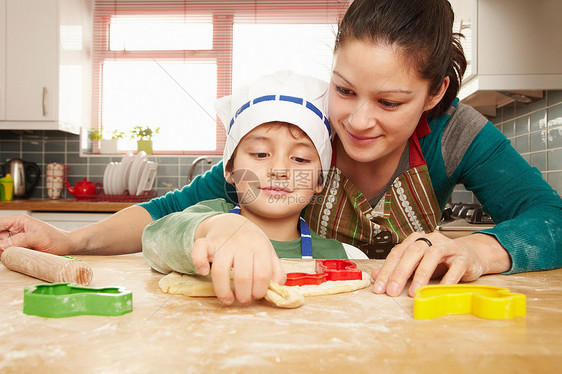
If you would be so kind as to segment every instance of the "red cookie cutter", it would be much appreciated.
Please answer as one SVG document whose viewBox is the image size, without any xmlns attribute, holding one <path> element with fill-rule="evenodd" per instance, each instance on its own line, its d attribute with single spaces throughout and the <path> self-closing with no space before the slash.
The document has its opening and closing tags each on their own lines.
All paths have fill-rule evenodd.
<svg viewBox="0 0 562 374">
<path fill-rule="evenodd" d="M 288 273 L 285 285 L 291 286 L 317 285 L 328 281 L 338 281 L 363 279 L 361 270 L 357 269 L 356 264 L 349 260 L 333 259 L 328 260 L 316 260 L 315 267 L 316 273 Z"/>
<path fill-rule="evenodd" d="M 285 283 L 286 286 L 294 286 L 313 285 L 317 285 L 325 282 L 327 278 L 327 273 L 322 273 L 318 274 L 318 273 L 313 274 L 309 273 L 293 273 L 287 273 L 287 279 Z"/>
<path fill-rule="evenodd" d="M 329 260 L 316 260 L 316 273 L 326 273 L 328 281 L 355 280 L 362 279 L 362 271 L 356 268 L 356 264 L 349 260 L 341 260 L 331 259 Z"/>
</svg>

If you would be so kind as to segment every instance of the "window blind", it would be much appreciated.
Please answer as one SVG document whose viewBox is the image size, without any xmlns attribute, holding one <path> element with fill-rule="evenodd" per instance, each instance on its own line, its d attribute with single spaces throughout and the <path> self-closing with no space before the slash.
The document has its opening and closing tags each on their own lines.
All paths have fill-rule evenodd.
<svg viewBox="0 0 562 374">
<path fill-rule="evenodd" d="M 184 64 L 188 76 L 190 68 L 196 70 L 206 66 L 201 76 L 215 70 L 213 79 L 201 87 L 213 85 L 214 99 L 230 94 L 233 88 L 233 66 L 234 56 L 240 56 L 237 61 L 251 61 L 261 47 L 255 46 L 256 50 L 248 50 L 247 43 L 239 43 L 238 52 L 235 45 L 235 32 L 239 32 L 238 40 L 247 40 L 254 30 L 276 30 L 269 25 L 284 25 L 297 27 L 290 32 L 302 33 L 305 37 L 309 32 L 303 25 L 337 25 L 349 4 L 348 0 L 172 0 L 95 0 L 94 5 L 92 123 L 94 129 L 108 130 L 108 107 L 114 103 L 108 101 L 109 93 L 103 87 L 105 81 L 108 87 L 109 66 L 113 69 L 120 63 L 136 63 L 158 64 L 167 74 L 169 79 L 177 80 L 170 68 L 175 63 Z M 209 105 L 202 105 L 193 93 L 200 90 L 182 88 L 180 95 L 184 95 L 194 106 L 193 112 L 201 110 L 200 121 L 213 120 L 215 143 L 205 149 L 193 149 L 196 145 L 177 146 L 173 149 L 159 149 L 155 140 L 155 153 L 180 154 L 221 154 L 225 143 L 225 133 Z M 135 35 L 127 34 L 129 25 L 141 22 L 144 26 Z M 169 33 L 151 45 L 147 39 L 158 32 Z M 272 38 L 265 43 L 274 50 L 279 41 Z M 303 57 L 305 63 L 314 63 L 314 57 Z M 243 25 L 252 25 L 265 27 L 244 29 Z M 323 46 L 323 61 L 326 61 L 325 49 L 333 46 Z M 117 37 L 118 28 L 123 35 L 123 41 Z M 161 128 L 161 133 L 174 130 Z M 305 53 L 315 53 L 309 47 Z M 237 72 L 240 77 L 246 76 Z M 192 130 L 190 134 L 197 136 Z M 119 79 L 117 74 L 113 79 Z M 246 64 L 241 62 L 238 66 Z"/>
</svg>

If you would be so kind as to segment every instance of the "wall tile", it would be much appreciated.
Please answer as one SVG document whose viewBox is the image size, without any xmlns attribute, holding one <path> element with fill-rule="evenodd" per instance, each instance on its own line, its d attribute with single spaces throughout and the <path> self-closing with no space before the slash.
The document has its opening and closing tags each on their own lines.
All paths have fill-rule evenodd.
<svg viewBox="0 0 562 374">
<path fill-rule="evenodd" d="M 522 135 L 524 136 L 519 136 L 515 138 L 514 143 L 514 147 L 520 154 L 527 153 L 528 153 L 530 149 L 529 144 L 529 135 Z"/>
<path fill-rule="evenodd" d="M 21 133 L 15 132 L 17 131 L 0 130 L 0 139 L 1 137 L 2 141 L 13 140 L 18 140 L 18 142 L 21 138 Z"/>
<path fill-rule="evenodd" d="M 79 153 L 67 153 L 66 155 L 66 159 L 65 163 L 70 164 L 79 164 L 86 163 L 86 160 L 82 157 L 81 157 Z"/>
<path fill-rule="evenodd" d="M 33 162 L 38 164 L 39 167 L 42 162 L 43 162 L 43 154 L 41 153 L 26 153 L 25 156 L 24 160 L 28 162 Z"/>
<path fill-rule="evenodd" d="M 102 165 L 106 165 L 110 163 L 111 162 L 111 158 L 109 157 L 88 157 L 87 159 L 90 165 L 91 164 Z M 84 159 L 83 157 L 80 159 Z"/>
<path fill-rule="evenodd" d="M 43 152 L 43 145 L 42 141 L 38 140 L 34 140 L 30 141 L 26 141 L 22 142 L 22 152 Z"/>
<path fill-rule="evenodd" d="M 538 153 L 532 153 L 530 156 L 530 165 L 537 168 L 542 172 L 546 171 L 547 167 L 546 152 L 540 152 Z"/>
<path fill-rule="evenodd" d="M 80 142 L 78 141 L 67 141 L 66 145 L 68 154 L 69 153 L 72 153 L 79 154 L 80 150 Z"/>
<path fill-rule="evenodd" d="M 529 133 L 529 122 L 530 116 L 527 115 L 520 118 L 518 118 L 515 122 L 515 134 L 518 135 L 525 134 Z"/>
<path fill-rule="evenodd" d="M 550 127 L 562 126 L 562 104 L 558 104 L 549 108 L 548 109 L 547 113 L 548 125 Z"/>
<path fill-rule="evenodd" d="M 543 98 L 533 102 L 529 104 L 528 103 L 530 112 L 532 112 L 546 107 L 547 105 L 547 101 L 546 92 L 545 95 Z"/>
<path fill-rule="evenodd" d="M 19 141 L 5 141 L 7 142 L 3 142 L 2 151 L 5 152 L 11 152 L 15 153 L 16 152 L 20 152 L 22 147 L 22 143 Z"/>
<path fill-rule="evenodd" d="M 67 154 L 63 153 L 45 153 L 44 155 L 44 159 L 46 163 L 56 162 L 61 163 L 67 163 L 65 155 Z"/>
<path fill-rule="evenodd" d="M 9 152 L 1 151 L 0 154 L 0 163 L 2 164 L 9 160 L 9 159 L 20 158 L 20 152 Z"/>
<path fill-rule="evenodd" d="M 527 114 L 531 111 L 530 104 L 516 102 L 515 105 L 515 116 L 517 117 Z"/>
<path fill-rule="evenodd" d="M 538 111 L 531 114 L 530 121 L 530 131 L 534 131 L 546 128 L 546 110 L 543 109 Z"/>
<path fill-rule="evenodd" d="M 562 192 L 562 172 L 550 172 L 552 173 L 548 173 L 548 181 L 551 186 L 560 193 L 561 190 Z"/>
<path fill-rule="evenodd" d="M 558 150 L 553 150 L 548 152 L 548 170 L 557 171 L 562 171 L 562 149 L 556 149 Z"/>
<path fill-rule="evenodd" d="M 562 101 L 562 90 L 550 90 L 552 91 L 547 91 L 547 101 L 548 105 L 552 105 L 557 103 L 561 103 Z"/>
<path fill-rule="evenodd" d="M 179 157 L 166 157 L 158 156 L 160 157 L 155 157 L 153 161 L 157 162 L 160 165 L 178 165 L 179 163 Z"/>
<path fill-rule="evenodd" d="M 69 176 L 84 177 L 89 177 L 88 172 L 88 168 L 87 164 L 73 164 L 68 166 L 68 172 Z"/>
<path fill-rule="evenodd" d="M 562 146 L 562 90 L 554 90 L 545 92 L 545 98 L 529 104 L 512 103 L 499 109 L 497 117 L 491 119 L 493 124 L 501 130 L 504 135 L 510 139 L 514 148 L 533 166 L 538 168 L 545 177 L 561 195 L 562 193 Z M 460 186 L 456 186 L 454 195 L 466 200 L 467 191 Z"/>
<path fill-rule="evenodd" d="M 547 132 L 545 131 L 539 131 L 541 132 L 536 132 L 531 134 L 530 139 L 530 150 L 531 152 L 545 150 L 547 146 Z"/>
<path fill-rule="evenodd" d="M 45 141 L 54 140 L 58 140 L 75 139 L 79 139 L 79 135 L 68 134 L 63 132 L 57 131 L 45 131 L 44 130 L 43 135 Z"/>
<path fill-rule="evenodd" d="M 557 148 L 562 147 L 562 126 L 558 127 L 552 128 L 548 130 L 548 145 L 549 149 Z"/>
<path fill-rule="evenodd" d="M 63 140 L 50 140 L 45 142 L 44 146 L 45 148 L 45 152 L 66 152 L 66 142 Z"/>
<path fill-rule="evenodd" d="M 515 103 L 511 103 L 509 104 L 504 106 L 502 110 L 502 119 L 503 121 L 507 121 L 512 119 L 515 118 Z"/>
<path fill-rule="evenodd" d="M 87 174 L 91 176 L 99 176 L 103 177 L 107 165 L 89 164 L 87 170 Z"/>
<path fill-rule="evenodd" d="M 514 136 L 515 134 L 515 121 L 511 121 L 511 120 L 503 124 L 502 131 L 506 137 L 510 138 Z"/>
<path fill-rule="evenodd" d="M 467 203 L 472 203 L 473 201 L 473 195 L 471 192 L 467 191 L 455 191 L 452 193 L 451 200 L 452 202 Z"/>
</svg>

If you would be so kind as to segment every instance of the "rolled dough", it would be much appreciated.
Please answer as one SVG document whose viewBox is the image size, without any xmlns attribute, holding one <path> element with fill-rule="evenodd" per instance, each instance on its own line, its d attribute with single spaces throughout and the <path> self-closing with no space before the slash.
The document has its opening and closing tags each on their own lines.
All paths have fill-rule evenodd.
<svg viewBox="0 0 562 374">
<path fill-rule="evenodd" d="M 294 308 L 304 305 L 304 296 L 318 296 L 349 292 L 368 287 L 372 283 L 372 279 L 369 274 L 363 271 L 361 280 L 341 281 L 328 281 L 318 285 L 294 286 L 281 286 L 271 281 L 265 299 L 280 307 L 287 308 Z M 159 284 L 160 289 L 165 293 L 174 294 L 179 294 L 194 297 L 215 297 L 214 291 L 210 275 L 205 276 L 195 275 L 187 275 L 173 272 L 160 279 Z M 284 258 L 281 262 L 285 272 L 294 272 L 315 273 L 315 261 L 289 260 Z"/>
</svg>

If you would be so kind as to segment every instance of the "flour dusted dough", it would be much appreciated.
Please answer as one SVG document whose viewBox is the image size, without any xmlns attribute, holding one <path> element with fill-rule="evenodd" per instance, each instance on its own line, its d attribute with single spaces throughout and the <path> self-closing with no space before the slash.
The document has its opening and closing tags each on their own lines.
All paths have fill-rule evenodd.
<svg viewBox="0 0 562 374">
<path fill-rule="evenodd" d="M 160 279 L 159 284 L 160 289 L 165 293 L 174 294 L 179 294 L 194 297 L 216 297 L 210 275 L 205 276 L 180 274 L 173 272 Z M 280 307 L 289 308 L 295 308 L 304 304 L 304 296 L 299 292 L 290 288 L 292 287 L 281 286 L 273 282 L 271 282 L 265 296 L 266 300 L 271 302 Z"/>
<path fill-rule="evenodd" d="M 165 293 L 174 294 L 178 294 L 195 297 L 215 297 L 215 295 L 210 275 L 205 276 L 195 275 L 187 275 L 173 272 L 160 279 L 159 284 L 160 289 Z"/>
<path fill-rule="evenodd" d="M 304 305 L 304 296 L 318 296 L 349 292 L 368 287 L 372 283 L 372 279 L 367 273 L 363 272 L 363 276 L 361 280 L 342 281 L 328 281 L 318 285 L 294 286 L 290 287 L 281 285 L 271 282 L 266 294 L 265 299 L 273 303 L 277 306 L 287 308 L 294 308 Z M 195 275 L 187 275 L 173 272 L 160 279 L 159 284 L 160 289 L 165 293 L 174 294 L 179 294 L 194 297 L 215 297 L 215 295 L 210 275 L 205 276 Z M 285 272 L 294 272 L 315 273 L 315 268 L 314 261 L 291 260 L 283 259 L 281 262 Z"/>
<path fill-rule="evenodd" d="M 303 295 L 292 287 L 282 286 L 274 282 L 270 282 L 269 287 L 264 298 L 277 306 L 285 308 L 296 308 L 302 306 L 304 303 L 304 295 Z"/>
</svg>

